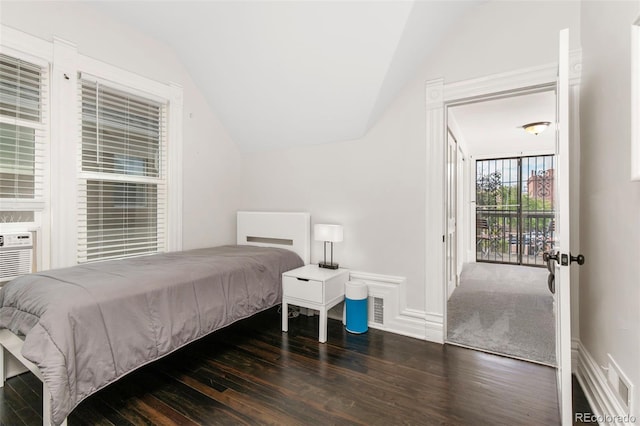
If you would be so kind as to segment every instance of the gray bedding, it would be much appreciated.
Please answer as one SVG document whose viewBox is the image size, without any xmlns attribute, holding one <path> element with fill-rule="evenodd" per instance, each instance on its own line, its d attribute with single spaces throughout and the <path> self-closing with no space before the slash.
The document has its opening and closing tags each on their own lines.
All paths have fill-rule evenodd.
<svg viewBox="0 0 640 426">
<path fill-rule="evenodd" d="M 283 249 L 248 246 L 223 246 L 82 265 L 23 276 L 8 283 L 0 290 L 0 327 L 25 336 L 22 355 L 39 367 L 52 396 L 52 421 L 57 425 L 86 397 L 131 371 L 213 331 L 281 302 L 281 273 L 303 265 L 302 261 L 295 253 Z"/>
</svg>

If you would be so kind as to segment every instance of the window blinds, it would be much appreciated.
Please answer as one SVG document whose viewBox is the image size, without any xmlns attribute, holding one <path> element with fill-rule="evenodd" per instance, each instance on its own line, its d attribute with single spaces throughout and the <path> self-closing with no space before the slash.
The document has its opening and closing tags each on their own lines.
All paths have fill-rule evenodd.
<svg viewBox="0 0 640 426">
<path fill-rule="evenodd" d="M 32 64 L 0 53 L 0 115 L 35 122 L 40 122 L 41 118 L 41 69 L 38 65 Z"/>
<path fill-rule="evenodd" d="M 47 93 L 47 74 L 41 66 L 2 54 L 0 54 L 0 197 L 3 201 L 4 211 L 0 211 L 0 216 L 13 222 L 12 217 L 24 217 L 24 215 L 16 216 L 10 213 L 12 205 L 19 201 L 24 209 L 24 200 L 43 201 L 44 157 L 46 134 L 45 110 Z"/>
<path fill-rule="evenodd" d="M 80 78 L 81 140 L 79 198 L 79 237 L 78 258 L 79 262 L 134 256 L 163 251 L 165 246 L 166 210 L 166 184 L 164 168 L 166 163 L 166 105 L 109 86 L 86 78 Z"/>
<path fill-rule="evenodd" d="M 141 99 L 91 81 L 82 80 L 82 170 L 109 173 L 155 177 L 159 177 L 159 157 L 161 148 L 162 114 L 162 105 L 152 101 Z"/>
</svg>

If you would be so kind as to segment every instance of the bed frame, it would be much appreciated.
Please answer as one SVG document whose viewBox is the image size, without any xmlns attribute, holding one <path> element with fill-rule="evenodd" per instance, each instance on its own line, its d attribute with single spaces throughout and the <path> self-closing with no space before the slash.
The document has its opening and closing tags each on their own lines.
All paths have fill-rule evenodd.
<svg viewBox="0 0 640 426">
<path fill-rule="evenodd" d="M 307 265 L 310 261 L 310 214 L 305 212 L 260 212 L 238 211 L 237 216 L 237 245 L 252 245 L 266 247 L 286 248 L 298 254 Z M 51 403 L 51 395 L 40 371 L 36 365 L 23 357 L 21 351 L 24 340 L 7 329 L 0 329 L 0 386 L 4 387 L 5 380 L 26 371 L 25 369 L 16 369 L 11 375 L 7 373 L 7 366 L 10 360 L 9 354 L 30 371 L 43 383 L 43 425 L 47 426 L 52 425 L 50 417 Z M 67 420 L 60 424 L 66 426 Z"/>
<path fill-rule="evenodd" d="M 238 211 L 237 216 L 237 245 L 251 245 L 267 247 L 276 247 L 288 249 L 298 254 L 305 264 L 310 264 L 310 214 L 295 212 L 260 212 Z"/>
</svg>

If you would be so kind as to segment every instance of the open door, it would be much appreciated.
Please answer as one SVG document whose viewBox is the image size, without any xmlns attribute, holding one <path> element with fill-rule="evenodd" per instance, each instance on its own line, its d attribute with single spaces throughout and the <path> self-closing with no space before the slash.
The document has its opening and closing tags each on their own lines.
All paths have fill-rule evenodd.
<svg viewBox="0 0 640 426">
<path fill-rule="evenodd" d="M 556 173 L 555 186 L 557 205 L 555 211 L 555 227 L 553 249 L 544 255 L 549 271 L 549 289 L 554 293 L 555 301 L 556 323 L 557 386 L 561 425 L 572 425 L 571 338 L 570 285 L 570 264 L 575 261 L 580 264 L 584 263 L 584 257 L 580 255 L 575 257 L 571 255 L 570 246 L 570 205 L 569 132 L 569 29 L 560 31 L 557 91 L 556 138 Z"/>
<path fill-rule="evenodd" d="M 560 31 L 557 92 L 557 112 L 556 121 L 557 141 L 556 145 L 557 169 L 556 189 L 558 204 L 555 215 L 556 230 L 555 239 L 556 260 L 550 260 L 554 265 L 555 282 L 556 332 L 557 384 L 561 425 L 572 425 L 571 354 L 570 277 L 570 268 L 561 266 L 562 261 L 558 262 L 557 256 L 563 257 L 562 253 L 569 253 L 570 230 L 569 215 L 569 189 L 569 84 L 568 77 L 569 55 L 569 29 Z"/>
</svg>

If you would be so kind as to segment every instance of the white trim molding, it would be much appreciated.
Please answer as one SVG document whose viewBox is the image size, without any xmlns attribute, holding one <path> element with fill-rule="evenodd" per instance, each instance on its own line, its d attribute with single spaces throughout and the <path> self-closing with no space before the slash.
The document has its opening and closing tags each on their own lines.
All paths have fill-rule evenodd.
<svg viewBox="0 0 640 426">
<path fill-rule="evenodd" d="M 600 424 L 622 426 L 635 423 L 638 421 L 633 410 L 629 413 L 623 407 L 609 385 L 606 377 L 598 363 L 580 341 L 576 341 L 578 361 L 576 364 L 575 373 L 577 379 L 586 397 L 594 416 Z"/>
<path fill-rule="evenodd" d="M 426 124 L 427 152 L 426 164 L 429 171 L 426 186 L 426 205 L 431 207 L 426 209 L 425 246 L 426 259 L 425 264 L 425 304 L 426 310 L 429 314 L 426 320 L 426 333 L 430 341 L 444 343 L 444 306 L 442 301 L 446 299 L 446 286 L 444 258 L 445 245 L 444 236 L 446 232 L 445 215 L 445 208 L 443 204 L 445 179 L 444 174 L 444 150 L 446 134 L 445 123 L 444 90 L 444 79 L 438 79 L 427 82 L 426 87 L 426 98 L 427 120 Z"/>
<path fill-rule="evenodd" d="M 77 123 L 78 111 L 77 90 L 78 50 L 75 44 L 59 38 L 53 38 L 53 49 L 51 97 L 52 102 L 51 149 L 51 268 L 60 268 L 75 265 L 77 256 L 77 217 L 77 192 L 75 184 L 77 180 L 77 163 L 82 154 L 77 149 L 81 132 Z"/>
<path fill-rule="evenodd" d="M 640 19 L 631 25 L 631 154 L 631 181 L 640 181 L 640 119 L 637 114 L 640 114 Z"/>
<path fill-rule="evenodd" d="M 510 92 L 527 88 L 545 87 L 556 82 L 558 66 L 555 62 L 540 66 L 526 68 L 458 82 L 444 84 L 442 99 L 444 103 L 463 100 L 470 100 L 476 98 L 484 98 L 488 95 L 508 94 Z M 569 66 L 569 79 L 571 85 L 579 84 L 582 70 L 581 49 L 570 51 Z"/>
<path fill-rule="evenodd" d="M 21 59 L 36 63 L 40 65 L 47 65 L 53 61 L 53 48 L 52 43 L 15 29 L 4 25 L 0 24 L 0 52 L 11 55 L 18 53 Z"/>
<path fill-rule="evenodd" d="M 183 131 L 183 89 L 181 85 L 171 82 L 169 85 L 169 93 L 168 132 L 169 142 L 167 147 L 169 160 L 168 169 L 168 201 L 167 212 L 168 216 L 167 247 L 169 251 L 180 251 L 183 247 Z"/>
<path fill-rule="evenodd" d="M 382 298 L 384 302 L 383 317 L 383 324 L 379 324 L 373 321 L 373 312 L 369 311 L 369 327 L 419 339 L 441 342 L 432 338 L 442 336 L 441 329 L 436 326 L 436 333 L 429 333 L 428 327 L 424 326 L 430 322 L 425 312 L 406 307 L 406 278 L 402 277 L 382 275 L 355 271 L 350 271 L 350 279 L 364 282 L 368 285 L 369 298 Z"/>
</svg>

